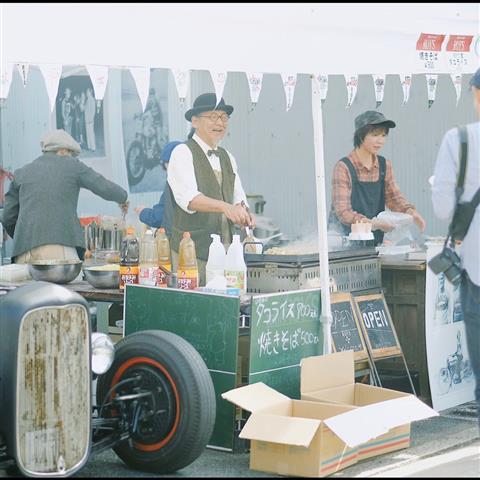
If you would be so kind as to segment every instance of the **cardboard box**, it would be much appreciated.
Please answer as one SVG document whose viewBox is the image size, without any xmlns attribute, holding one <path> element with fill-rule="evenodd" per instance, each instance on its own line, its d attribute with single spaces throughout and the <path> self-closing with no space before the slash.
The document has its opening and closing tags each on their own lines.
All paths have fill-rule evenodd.
<svg viewBox="0 0 480 480">
<path fill-rule="evenodd" d="M 325 355 L 305 358 L 301 360 L 301 400 L 329 402 L 339 405 L 352 406 L 357 410 L 350 412 L 351 418 L 347 415 L 325 421 L 349 445 L 357 445 L 363 440 L 359 447 L 359 461 L 378 455 L 409 447 L 410 443 L 410 426 L 412 421 L 423 419 L 438 415 L 438 413 L 411 394 L 393 390 L 354 382 L 354 352 L 352 350 Z"/>
<path fill-rule="evenodd" d="M 325 424 L 325 420 L 339 414 L 351 411 L 354 407 L 338 405 L 328 403 L 293 400 L 262 383 L 258 382 L 228 391 L 222 394 L 223 398 L 250 412 L 250 416 L 238 437 L 251 440 L 250 455 L 250 469 L 292 476 L 315 477 L 324 477 L 356 463 L 358 455 L 358 447 L 349 447 Z"/>
</svg>

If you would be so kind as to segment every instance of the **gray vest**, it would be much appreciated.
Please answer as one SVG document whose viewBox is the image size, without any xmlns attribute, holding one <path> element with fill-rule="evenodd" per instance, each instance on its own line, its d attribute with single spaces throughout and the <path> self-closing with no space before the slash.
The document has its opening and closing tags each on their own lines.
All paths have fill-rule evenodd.
<svg viewBox="0 0 480 480">
<path fill-rule="evenodd" d="M 233 196 L 235 177 L 228 154 L 225 149 L 218 147 L 222 176 L 222 184 L 220 185 L 208 160 L 202 149 L 194 140 L 190 139 L 186 143 L 192 153 L 194 168 L 198 190 L 205 196 L 233 204 Z M 222 234 L 222 213 L 196 212 L 192 214 L 187 213 L 175 203 L 175 207 L 172 228 L 172 249 L 177 252 L 184 231 L 189 231 L 196 247 L 197 258 L 206 261 L 211 240 L 210 234 Z M 233 235 L 233 223 L 229 221 L 230 235 Z"/>
</svg>

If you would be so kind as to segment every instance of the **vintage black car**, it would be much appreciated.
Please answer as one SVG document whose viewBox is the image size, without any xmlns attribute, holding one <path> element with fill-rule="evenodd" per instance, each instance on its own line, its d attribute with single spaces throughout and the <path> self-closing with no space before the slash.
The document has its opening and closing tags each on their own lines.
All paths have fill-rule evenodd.
<svg viewBox="0 0 480 480">
<path fill-rule="evenodd" d="M 174 472 L 190 464 L 202 453 L 211 435 L 215 419 L 215 394 L 211 377 L 201 355 L 186 341 L 173 333 L 157 330 L 138 332 L 124 338 L 114 346 L 107 335 L 91 331 L 89 306 L 85 299 L 64 287 L 48 282 L 33 282 L 0 295 L 0 461 L 14 462 L 21 474 L 34 477 L 63 477 L 77 472 L 87 461 L 92 453 L 111 448 L 129 466 L 139 470 L 160 473 Z M 96 401 L 94 405 L 92 382 L 96 378 Z"/>
</svg>

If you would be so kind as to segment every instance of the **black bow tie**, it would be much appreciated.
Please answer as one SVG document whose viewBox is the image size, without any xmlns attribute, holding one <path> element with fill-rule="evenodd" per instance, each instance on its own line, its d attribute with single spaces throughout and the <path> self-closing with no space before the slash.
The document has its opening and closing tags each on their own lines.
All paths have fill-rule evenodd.
<svg viewBox="0 0 480 480">
<path fill-rule="evenodd" d="M 207 155 L 210 157 L 212 154 L 216 154 L 214 155 L 219 156 L 219 153 L 217 149 L 211 149 L 207 151 Z"/>
</svg>

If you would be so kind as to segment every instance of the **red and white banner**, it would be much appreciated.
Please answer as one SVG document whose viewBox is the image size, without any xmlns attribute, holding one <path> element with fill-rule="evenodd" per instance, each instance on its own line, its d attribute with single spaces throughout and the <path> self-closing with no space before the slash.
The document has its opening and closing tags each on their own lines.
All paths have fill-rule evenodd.
<svg viewBox="0 0 480 480">
<path fill-rule="evenodd" d="M 458 73 L 474 71 L 478 68 L 478 60 L 475 62 L 474 54 L 471 50 L 474 36 L 454 35 L 449 35 L 446 47 L 446 57 L 449 69 L 451 73 Z"/>
<path fill-rule="evenodd" d="M 418 59 L 422 67 L 426 72 L 437 71 L 442 65 L 443 58 L 441 48 L 446 35 L 442 34 L 433 34 L 421 33 L 416 45 Z"/>
<path fill-rule="evenodd" d="M 297 78 L 297 74 L 287 74 L 281 73 L 285 93 L 286 97 L 286 112 L 290 109 L 293 103 L 293 99 L 296 85 Z"/>
<path fill-rule="evenodd" d="M 0 63 L 0 99 L 7 99 L 9 91 L 12 80 L 13 75 L 13 71 L 14 63 Z"/>
<path fill-rule="evenodd" d="M 62 65 L 54 64 L 40 64 L 39 68 L 44 78 L 45 83 L 50 103 L 51 110 L 53 111 L 55 105 L 60 79 L 62 72 Z"/>
<path fill-rule="evenodd" d="M 246 72 L 249 88 L 251 101 L 253 107 L 257 104 L 262 85 L 263 77 L 263 73 L 250 72 Z"/>
<path fill-rule="evenodd" d="M 142 106 L 142 112 L 145 111 L 146 104 L 149 92 L 150 80 L 150 68 L 146 67 L 130 67 L 129 69 L 133 77 Z"/>
</svg>

